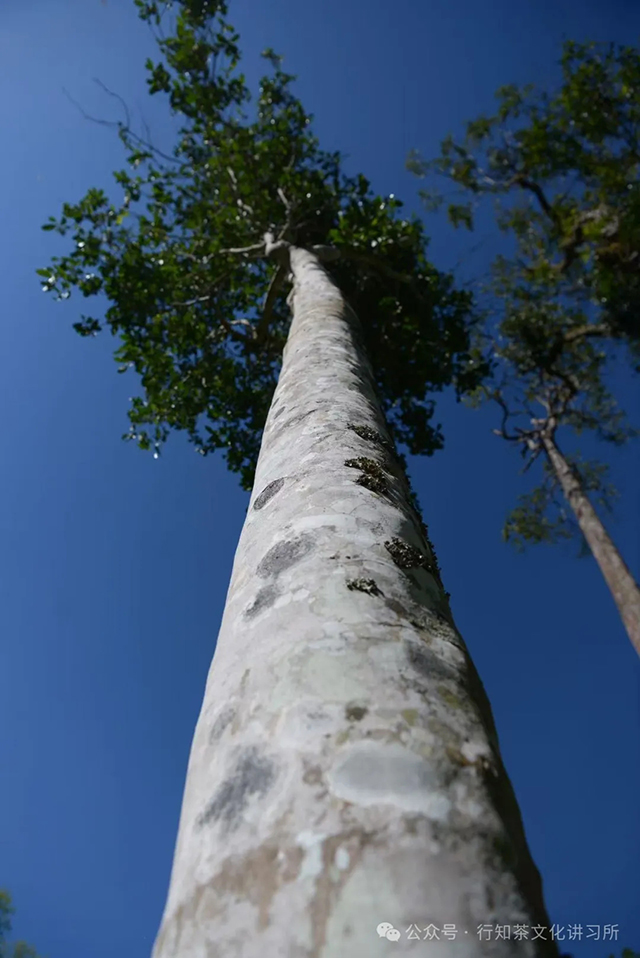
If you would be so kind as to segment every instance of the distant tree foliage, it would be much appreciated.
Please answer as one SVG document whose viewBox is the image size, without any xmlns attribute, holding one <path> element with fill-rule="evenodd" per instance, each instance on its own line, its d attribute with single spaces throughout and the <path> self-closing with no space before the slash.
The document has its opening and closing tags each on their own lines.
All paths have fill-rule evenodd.
<svg viewBox="0 0 640 958">
<path fill-rule="evenodd" d="M 18 941 L 11 943 L 7 942 L 7 937 L 10 933 L 12 928 L 11 916 L 15 913 L 15 909 L 12 904 L 12 899 L 10 893 L 5 889 L 0 889 L 0 958 L 39 958 L 35 949 L 23 941 Z"/>
<path fill-rule="evenodd" d="M 436 170 L 462 188 L 462 201 L 447 205 L 451 224 L 472 229 L 478 203 L 485 194 L 495 198 L 496 222 L 513 243 L 515 254 L 495 258 L 490 282 L 481 287 L 488 296 L 484 325 L 475 340 L 476 352 L 491 360 L 492 374 L 471 394 L 475 401 L 493 400 L 500 406 L 502 422 L 498 432 L 518 444 L 529 461 L 541 450 L 536 435 L 550 417 L 577 434 L 589 430 L 606 442 L 620 444 L 636 434 L 611 391 L 609 373 L 618 359 L 626 357 L 634 371 L 640 364 L 640 55 L 634 47 L 566 42 L 561 61 L 563 80 L 557 93 L 538 92 L 534 87 L 503 86 L 497 93 L 498 111 L 470 122 L 462 142 L 446 137 L 439 158 L 426 162 L 413 152 L 407 166 L 421 177 Z M 547 471 L 540 487 L 524 499 L 505 525 L 505 535 L 516 542 L 553 541 L 572 534 L 577 526 L 557 495 L 559 485 Z M 616 493 L 606 481 L 606 466 L 574 460 L 588 490 L 608 505 Z M 431 210 L 440 206 L 444 199 L 438 190 L 422 190 L 423 199 Z"/>
</svg>

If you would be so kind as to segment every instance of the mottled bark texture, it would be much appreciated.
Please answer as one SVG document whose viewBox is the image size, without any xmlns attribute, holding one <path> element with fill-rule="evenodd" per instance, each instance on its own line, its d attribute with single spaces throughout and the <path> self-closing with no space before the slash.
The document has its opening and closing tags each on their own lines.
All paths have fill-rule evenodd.
<svg viewBox="0 0 640 958">
<path fill-rule="evenodd" d="M 557 476 L 566 499 L 573 510 L 580 528 L 607 584 L 632 644 L 640 656 L 640 590 L 631 573 L 588 498 L 578 475 L 564 457 L 555 441 L 553 433 L 543 433 L 542 442 L 547 456 Z"/>
<path fill-rule="evenodd" d="M 410 504 L 405 477 L 395 457 L 361 341 L 359 324 L 313 253 L 290 248 L 293 320 L 280 378 L 266 425 L 253 493 L 235 559 L 223 620 L 191 751 L 169 895 L 153 958 L 373 958 L 395 954 L 455 958 L 556 956 L 552 941 L 478 940 L 479 923 L 548 925 L 539 876 L 528 851 L 517 803 L 501 762 L 489 701 L 451 617 L 430 542 Z M 414 940 L 405 933 L 411 923 L 457 926 L 457 940 Z M 386 920 L 402 933 L 399 941 L 379 937 L 375 927 Z"/>
</svg>

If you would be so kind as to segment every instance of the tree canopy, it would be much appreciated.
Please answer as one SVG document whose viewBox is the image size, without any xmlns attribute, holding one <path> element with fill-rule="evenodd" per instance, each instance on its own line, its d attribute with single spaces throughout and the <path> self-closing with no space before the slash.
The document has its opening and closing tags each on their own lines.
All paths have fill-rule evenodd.
<svg viewBox="0 0 640 958">
<path fill-rule="evenodd" d="M 475 286 L 483 294 L 484 320 L 475 338 L 474 353 L 487 361 L 491 373 L 468 395 L 472 402 L 494 401 L 500 409 L 500 425 L 494 431 L 521 448 L 527 469 L 540 454 L 543 430 L 565 427 L 576 436 L 588 431 L 604 442 L 620 445 L 636 434 L 616 396 L 614 375 L 624 361 L 636 373 L 640 367 L 640 58 L 635 48 L 610 44 L 565 42 L 561 59 L 562 81 L 555 93 L 511 85 L 498 89 L 496 113 L 469 121 L 463 139 L 445 138 L 438 158 L 426 162 L 414 151 L 407 164 L 417 175 L 444 174 L 461 190 L 461 200 L 447 204 L 451 224 L 473 229 L 480 201 L 487 196 L 495 201 L 496 221 L 513 253 L 495 257 L 489 281 Z M 509 515 L 503 534 L 518 545 L 570 537 L 578 528 L 559 491 L 558 477 L 543 456 L 542 480 Z M 584 489 L 601 505 L 609 507 L 617 492 L 609 482 L 605 462 L 583 460 L 577 452 L 567 456 Z M 444 202 L 439 190 L 422 190 L 422 198 L 431 210 Z"/>
<path fill-rule="evenodd" d="M 413 453 L 430 454 L 444 443 L 440 426 L 433 423 L 433 394 L 453 382 L 458 390 L 468 389 L 475 374 L 469 363 L 469 329 L 472 322 L 471 297 L 426 258 L 427 241 L 420 219 L 401 217 L 402 203 L 394 196 L 376 196 L 364 175 L 347 176 L 341 154 L 322 150 L 311 130 L 311 118 L 291 90 L 294 77 L 283 71 L 280 57 L 271 50 L 264 51 L 271 72 L 262 79 L 254 111 L 245 78 L 239 71 L 238 36 L 226 21 L 227 3 L 204 0 L 179 4 L 172 33 L 165 37 L 160 24 L 174 4 L 135 0 L 141 18 L 155 30 L 162 59 L 147 62 L 149 92 L 168 96 L 170 109 L 182 122 L 172 155 L 163 153 L 131 129 L 128 117 L 117 125 L 129 165 L 113 175 L 125 194 L 120 205 L 111 203 L 103 189 L 91 188 L 79 203 L 65 203 L 60 218 L 51 217 L 44 228 L 72 238 L 73 249 L 39 271 L 45 290 L 64 300 L 75 290 L 86 298 L 102 294 L 110 302 L 103 319 L 85 314 L 73 325 L 80 334 L 92 337 L 106 325 L 121 341 L 115 354 L 121 373 L 133 367 L 140 376 L 144 394 L 132 399 L 127 437 L 157 454 L 172 428 L 183 429 L 202 455 L 222 448 L 230 468 L 239 472 L 244 488 L 250 488 L 262 430 L 276 381 L 290 319 L 286 301 L 288 270 L 266 254 L 265 234 L 322 252 L 344 296 L 360 317 L 382 404 L 395 438 Z"/>
</svg>

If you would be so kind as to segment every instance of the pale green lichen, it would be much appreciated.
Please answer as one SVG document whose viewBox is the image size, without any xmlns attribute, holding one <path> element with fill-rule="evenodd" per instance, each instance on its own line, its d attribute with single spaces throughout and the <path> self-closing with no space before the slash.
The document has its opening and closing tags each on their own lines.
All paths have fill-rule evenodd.
<svg viewBox="0 0 640 958">
<path fill-rule="evenodd" d="M 412 728 L 416 723 L 418 718 L 418 709 L 403 709 L 401 714 L 405 722 Z"/>
<path fill-rule="evenodd" d="M 443 701 L 449 706 L 453 708 L 460 709 L 464 707 L 464 704 L 459 697 L 444 685 L 440 685 L 437 689 L 438 692 Z"/>
</svg>

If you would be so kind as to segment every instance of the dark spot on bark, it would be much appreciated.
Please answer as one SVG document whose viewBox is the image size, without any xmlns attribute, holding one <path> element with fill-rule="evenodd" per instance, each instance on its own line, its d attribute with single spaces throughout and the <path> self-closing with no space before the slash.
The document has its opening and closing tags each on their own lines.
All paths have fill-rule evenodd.
<svg viewBox="0 0 640 958">
<path fill-rule="evenodd" d="M 273 415 L 274 420 L 278 418 L 282 413 L 286 411 L 286 406 L 280 404 L 276 410 Z"/>
<path fill-rule="evenodd" d="M 420 630 L 429 632 L 435 628 L 446 628 L 448 633 L 452 627 L 446 617 L 433 608 L 426 609 L 422 604 L 408 598 L 404 603 L 392 597 L 383 599 L 386 607 L 415 628 Z"/>
<path fill-rule="evenodd" d="M 210 744 L 217 740 L 221 737 L 225 730 L 235 717 L 235 709 L 229 705 L 218 715 L 211 728 L 209 736 L 209 740 Z"/>
<path fill-rule="evenodd" d="M 288 428 L 301 422 L 305 419 L 312 415 L 315 410 L 311 409 L 304 413 L 299 413 L 293 416 L 284 424 L 284 428 Z"/>
<path fill-rule="evenodd" d="M 372 428 L 366 425 L 348 424 L 348 428 L 357 434 L 361 438 L 366 441 L 372 442 L 384 449 L 389 449 L 390 447 L 388 442 L 382 435 Z"/>
<path fill-rule="evenodd" d="M 222 784 L 204 811 L 198 818 L 196 823 L 199 828 L 212 822 L 221 821 L 230 831 L 237 827 L 250 798 L 254 795 L 264 795 L 272 785 L 276 777 L 275 767 L 272 761 L 260 754 L 257 748 L 251 746 L 240 755 L 232 772 Z"/>
<path fill-rule="evenodd" d="M 391 555 L 394 562 L 398 567 L 404 570 L 421 567 L 430 570 L 430 565 L 428 559 L 418 550 L 405 541 L 394 537 L 393 539 L 384 543 L 384 546 Z"/>
<path fill-rule="evenodd" d="M 261 612 L 270 607 L 278 596 L 277 591 L 271 584 L 263 587 L 259 590 L 250 606 L 244 611 L 244 616 L 249 619 L 253 618 Z"/>
<path fill-rule="evenodd" d="M 368 709 L 361 706 L 354 705 L 345 707 L 345 714 L 348 721 L 359 721 L 363 719 L 367 713 Z"/>
<path fill-rule="evenodd" d="M 385 606 L 400 617 L 406 619 L 409 613 L 406 605 L 394 598 L 387 598 L 385 601 Z"/>
<path fill-rule="evenodd" d="M 414 669 L 426 678 L 432 679 L 457 680 L 457 674 L 451 667 L 446 664 L 435 654 L 423 645 L 419 645 L 413 642 L 406 642 L 405 647 L 408 661 Z"/>
<path fill-rule="evenodd" d="M 347 588 L 350 590 L 360 591 L 370 595 L 378 596 L 383 594 L 377 585 L 374 579 L 359 578 L 347 581 Z"/>
<path fill-rule="evenodd" d="M 384 495 L 387 491 L 387 485 L 386 480 L 367 474 L 363 474 L 355 481 L 360 485 L 379 495 Z"/>
<path fill-rule="evenodd" d="M 493 847 L 500 861 L 506 865 L 507 869 L 512 869 L 517 863 L 517 855 L 512 843 L 505 832 L 494 835 L 492 841 Z"/>
<path fill-rule="evenodd" d="M 318 766 L 311 766 L 305 763 L 305 771 L 302 777 L 305 783 L 311 785 L 320 785 L 323 781 L 323 776 L 322 769 Z"/>
<path fill-rule="evenodd" d="M 313 539 L 307 535 L 303 535 L 295 539 L 282 541 L 271 548 L 261 560 L 257 568 L 257 575 L 263 578 L 271 575 L 275 576 L 289 568 L 311 551 L 313 547 Z"/>
<path fill-rule="evenodd" d="M 261 493 L 257 496 L 253 506 L 254 510 L 260 510 L 281 490 L 285 482 L 285 478 L 280 478 L 273 481 L 266 486 Z"/>
<path fill-rule="evenodd" d="M 287 420 L 285 416 L 278 423 L 276 420 L 279 410 L 274 414 L 273 425 L 271 431 L 271 437 L 272 441 L 278 439 L 284 431 L 288 431 L 316 411 L 315 408 L 304 413 L 299 413 L 291 416 Z"/>
<path fill-rule="evenodd" d="M 372 491 L 381 495 L 385 494 L 388 489 L 388 483 L 386 474 L 378 462 L 372 459 L 365 457 L 359 457 L 344 461 L 346 466 L 361 470 L 361 475 L 356 479 L 357 483 Z"/>
</svg>

